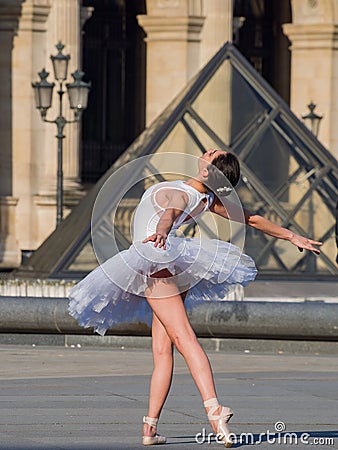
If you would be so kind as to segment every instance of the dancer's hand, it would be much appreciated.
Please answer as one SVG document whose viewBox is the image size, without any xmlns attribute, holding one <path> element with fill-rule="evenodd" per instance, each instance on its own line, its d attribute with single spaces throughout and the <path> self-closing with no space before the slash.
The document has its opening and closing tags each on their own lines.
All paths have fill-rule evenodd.
<svg viewBox="0 0 338 450">
<path fill-rule="evenodd" d="M 315 241 L 293 233 L 292 237 L 288 240 L 294 245 L 297 246 L 300 252 L 302 252 L 304 248 L 305 249 L 309 250 L 319 255 L 320 254 L 320 250 L 312 246 L 314 245 L 321 246 L 322 242 Z"/>
<path fill-rule="evenodd" d="M 165 251 L 166 249 L 166 244 L 167 234 L 163 233 L 160 233 L 156 232 L 142 241 L 144 243 L 151 241 L 155 243 L 154 246 L 156 247 L 163 248 Z"/>
</svg>

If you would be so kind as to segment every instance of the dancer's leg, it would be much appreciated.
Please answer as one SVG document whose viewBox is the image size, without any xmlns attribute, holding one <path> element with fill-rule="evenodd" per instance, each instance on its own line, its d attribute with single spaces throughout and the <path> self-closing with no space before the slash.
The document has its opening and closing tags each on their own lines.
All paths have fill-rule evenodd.
<svg viewBox="0 0 338 450">
<path fill-rule="evenodd" d="M 150 384 L 150 389 L 148 413 L 148 417 L 158 418 L 160 414 L 168 394 L 171 385 L 173 370 L 173 345 L 164 327 L 155 314 L 153 312 L 152 327 L 152 347 L 154 367 Z M 146 436 L 153 436 L 157 430 L 151 428 L 148 424 L 144 424 L 143 435 Z M 187 291 L 182 294 L 183 302 L 186 296 Z"/>
<path fill-rule="evenodd" d="M 215 433 L 222 437 L 222 440 L 226 447 L 230 447 L 232 443 L 228 426 L 228 423 L 232 415 L 231 409 L 220 406 L 217 400 L 214 382 L 211 367 L 208 359 L 204 351 L 197 340 L 196 336 L 189 322 L 184 305 L 182 297 L 176 285 L 168 279 L 158 279 L 151 283 L 146 291 L 146 298 L 154 313 L 163 326 L 171 341 L 183 356 L 188 366 L 196 385 L 200 392 L 211 425 Z"/>
<path fill-rule="evenodd" d="M 150 384 L 150 391 L 148 415 L 149 417 L 158 418 L 168 394 L 172 380 L 173 364 L 173 348 L 172 343 L 164 327 L 155 314 L 153 314 L 152 327 L 152 347 L 154 367 Z"/>
<path fill-rule="evenodd" d="M 172 342 L 183 356 L 186 362 L 203 400 L 205 400 L 216 397 L 214 382 L 210 364 L 208 359 L 204 351 L 197 340 L 196 336 L 189 322 L 181 295 L 176 285 L 172 283 L 168 279 L 164 280 L 158 279 L 148 288 L 146 294 L 148 302 L 156 316 L 162 324 Z"/>
<path fill-rule="evenodd" d="M 164 327 L 153 312 L 152 327 L 152 347 L 154 367 L 150 383 L 150 388 L 148 412 L 148 416 L 154 418 L 158 418 L 168 394 L 171 385 L 173 369 L 173 345 Z M 154 436 L 156 432 L 156 429 L 147 424 L 143 424 L 143 436 Z"/>
</svg>

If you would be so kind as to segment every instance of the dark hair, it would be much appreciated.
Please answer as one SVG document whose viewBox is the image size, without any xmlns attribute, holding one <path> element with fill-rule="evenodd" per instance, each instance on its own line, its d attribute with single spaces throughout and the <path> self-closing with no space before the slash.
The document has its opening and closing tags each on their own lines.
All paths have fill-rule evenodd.
<svg viewBox="0 0 338 450">
<path fill-rule="evenodd" d="M 209 174 L 208 177 L 208 187 L 215 191 L 220 195 L 227 195 L 231 192 L 232 188 L 236 186 L 240 178 L 240 167 L 239 162 L 237 158 L 233 153 L 227 152 L 216 157 L 208 167 Z"/>
</svg>

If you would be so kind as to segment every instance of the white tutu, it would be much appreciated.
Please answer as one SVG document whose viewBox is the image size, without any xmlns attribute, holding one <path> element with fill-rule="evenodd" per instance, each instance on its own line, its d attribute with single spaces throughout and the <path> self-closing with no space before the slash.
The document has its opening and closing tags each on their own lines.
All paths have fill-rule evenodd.
<svg viewBox="0 0 338 450">
<path fill-rule="evenodd" d="M 190 286 L 187 296 L 187 300 L 193 303 L 199 301 L 222 300 L 230 289 L 237 284 L 244 286 L 255 278 L 257 271 L 253 260 L 248 256 L 242 253 L 240 249 L 232 244 L 215 239 L 206 239 L 169 237 L 166 250 L 155 248 L 153 242 L 142 243 L 137 241 L 127 250 L 121 252 L 109 259 L 71 289 L 70 293 L 69 313 L 84 327 L 93 327 L 96 332 L 102 335 L 110 328 L 120 323 L 135 319 L 136 309 L 138 314 L 147 309 L 147 305 L 144 299 L 144 292 L 147 287 L 150 275 L 163 269 L 168 269 L 173 276 L 173 280 L 182 292 Z"/>
<path fill-rule="evenodd" d="M 69 312 L 83 327 L 93 327 L 96 332 L 103 335 L 110 327 L 138 319 L 134 316 L 150 310 L 144 298 L 150 275 L 166 268 L 172 275 L 170 281 L 175 283 L 181 293 L 189 289 L 187 301 L 194 302 L 206 300 L 222 300 L 231 287 L 237 284 L 244 286 L 256 276 L 257 271 L 253 260 L 234 245 L 217 239 L 189 238 L 176 237 L 176 232 L 182 224 L 194 223 L 211 205 L 214 197 L 212 192 L 202 193 L 181 180 L 155 184 L 145 191 L 135 212 L 133 235 L 133 243 L 128 250 L 123 251 L 110 258 L 70 290 Z M 165 209 L 161 204 L 161 199 L 174 190 L 184 193 L 187 197 L 187 204 L 185 209 L 175 221 L 166 241 L 166 250 L 155 247 L 153 242 L 141 243 L 145 238 L 155 233 L 161 214 Z"/>
</svg>

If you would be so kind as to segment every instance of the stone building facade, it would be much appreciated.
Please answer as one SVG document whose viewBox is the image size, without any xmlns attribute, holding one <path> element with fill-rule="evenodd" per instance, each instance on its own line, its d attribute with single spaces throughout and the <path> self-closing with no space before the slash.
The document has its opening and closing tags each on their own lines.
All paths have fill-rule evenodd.
<svg viewBox="0 0 338 450">
<path fill-rule="evenodd" d="M 306 105 L 313 101 L 323 117 L 318 139 L 338 158 L 338 129 L 336 125 L 338 112 L 338 0 L 169 0 L 0 0 L 0 143 L 0 268 L 10 269 L 20 265 L 23 252 L 35 250 L 55 228 L 56 204 L 56 127 L 43 123 L 35 107 L 31 83 L 37 80 L 37 73 L 44 67 L 52 74 L 50 55 L 55 53 L 55 45 L 60 39 L 65 45 L 65 52 L 71 55 L 69 73 L 82 66 L 93 84 L 88 110 L 83 117 L 82 128 L 76 124 L 66 125 L 64 144 L 64 174 L 65 214 L 70 211 L 95 180 L 112 162 L 106 155 L 118 156 L 137 135 L 158 116 L 166 106 L 225 42 L 234 40 L 242 52 L 290 105 L 294 113 L 299 117 L 307 112 Z M 57 115 L 55 98 L 54 105 L 48 113 L 49 119 Z M 65 114 L 68 120 L 73 117 L 65 100 Z M 91 168 L 98 163 L 96 171 L 91 179 Z"/>
</svg>

